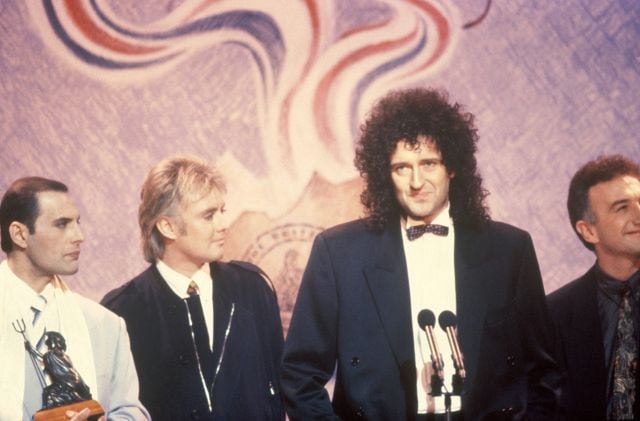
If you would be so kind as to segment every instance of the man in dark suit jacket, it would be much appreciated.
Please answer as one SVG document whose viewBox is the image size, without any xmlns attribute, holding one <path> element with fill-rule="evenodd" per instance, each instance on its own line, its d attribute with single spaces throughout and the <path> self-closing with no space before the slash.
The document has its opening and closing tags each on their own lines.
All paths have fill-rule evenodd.
<svg viewBox="0 0 640 421">
<path fill-rule="evenodd" d="M 356 165 L 367 184 L 361 198 L 369 217 L 329 229 L 316 237 L 300 288 L 285 346 L 282 371 L 282 386 L 289 417 L 293 420 L 330 419 L 414 420 L 443 419 L 450 410 L 454 419 L 519 419 L 554 418 L 556 409 L 558 372 L 552 354 L 552 338 L 538 265 L 530 235 L 514 227 L 489 220 L 474 155 L 477 139 L 472 115 L 463 112 L 458 104 L 450 105 L 445 95 L 431 90 L 417 89 L 389 94 L 371 111 L 356 151 Z M 457 313 L 457 331 L 465 367 L 444 358 L 444 377 L 428 354 L 438 354 L 429 348 L 417 320 L 421 308 L 432 310 Z M 333 401 L 324 388 L 336 369 Z M 448 340 L 434 335 L 442 353 L 449 354 Z M 464 378 L 461 390 L 449 382 L 450 375 Z M 452 391 L 452 405 L 442 398 Z"/>
<path fill-rule="evenodd" d="M 566 386 L 562 398 L 570 420 L 638 419 L 640 415 L 636 390 L 639 383 L 637 378 L 638 338 L 640 334 L 640 308 L 637 301 L 640 295 L 640 170 L 637 164 L 619 155 L 601 157 L 584 165 L 574 176 L 571 182 L 567 203 L 572 227 L 585 246 L 596 253 L 597 261 L 584 275 L 549 295 L 548 303 L 557 326 L 558 346 L 558 358 L 566 373 Z M 632 348 L 635 341 L 635 351 L 627 364 L 616 363 L 616 343 L 621 340 L 618 334 L 618 324 L 626 321 L 636 330 L 632 335 Z M 617 381 L 618 387 L 613 386 L 616 366 L 630 374 L 630 382 Z M 630 290 L 629 313 L 624 313 L 624 290 Z"/>
<path fill-rule="evenodd" d="M 283 345 L 283 334 L 275 292 L 260 269 L 245 262 L 220 263 L 227 224 L 224 214 L 224 185 L 216 171 L 206 163 L 195 158 L 176 156 L 161 161 L 150 172 L 143 186 L 139 214 L 145 257 L 152 265 L 128 283 L 106 295 L 101 303 L 125 319 L 131 339 L 132 352 L 140 378 L 141 401 L 146 404 L 154 420 L 284 420 L 284 411 L 279 390 L 278 371 Z"/>
</svg>

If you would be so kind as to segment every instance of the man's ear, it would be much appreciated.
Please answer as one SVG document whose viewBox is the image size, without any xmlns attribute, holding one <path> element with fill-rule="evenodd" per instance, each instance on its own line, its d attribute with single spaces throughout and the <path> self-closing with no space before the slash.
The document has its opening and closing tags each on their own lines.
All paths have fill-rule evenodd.
<svg viewBox="0 0 640 421">
<path fill-rule="evenodd" d="M 575 225 L 576 231 L 580 234 L 584 241 L 589 242 L 587 243 L 595 244 L 599 242 L 599 238 L 597 233 L 592 224 L 584 220 L 578 220 Z"/>
<path fill-rule="evenodd" d="M 169 217 L 163 217 L 165 216 L 159 218 L 155 225 L 158 230 L 162 235 L 168 239 L 175 240 L 179 231 L 179 228 L 175 220 Z"/>
<path fill-rule="evenodd" d="M 23 249 L 25 249 L 27 245 L 27 240 L 30 234 L 28 227 L 24 224 L 17 221 L 13 221 L 9 226 L 9 234 L 12 242 L 17 246 Z"/>
</svg>

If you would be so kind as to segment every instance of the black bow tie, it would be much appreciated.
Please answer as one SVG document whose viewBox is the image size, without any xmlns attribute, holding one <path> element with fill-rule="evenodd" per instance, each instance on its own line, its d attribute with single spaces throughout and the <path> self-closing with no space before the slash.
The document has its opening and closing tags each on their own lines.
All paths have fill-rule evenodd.
<svg viewBox="0 0 640 421">
<path fill-rule="evenodd" d="M 407 238 L 412 241 L 420 237 L 425 233 L 432 233 L 439 236 L 447 236 L 449 231 L 448 227 L 442 225 L 432 224 L 421 224 L 423 225 L 412 226 L 407 229 Z"/>
</svg>

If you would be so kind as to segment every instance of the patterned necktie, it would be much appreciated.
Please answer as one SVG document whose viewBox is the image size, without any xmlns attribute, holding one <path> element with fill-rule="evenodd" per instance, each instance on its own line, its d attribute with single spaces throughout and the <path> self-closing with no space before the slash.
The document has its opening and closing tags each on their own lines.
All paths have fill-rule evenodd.
<svg viewBox="0 0 640 421">
<path fill-rule="evenodd" d="M 198 286 L 196 282 L 192 280 L 188 286 L 187 291 L 187 293 L 190 297 L 195 295 L 199 295 L 199 290 Z"/>
<path fill-rule="evenodd" d="M 407 238 L 412 241 L 420 237 L 425 233 L 432 233 L 439 236 L 448 236 L 448 227 L 442 225 L 432 224 L 421 224 L 423 225 L 418 225 L 407 228 Z"/>
<path fill-rule="evenodd" d="M 616 420 L 634 419 L 633 409 L 636 395 L 636 372 L 638 361 L 638 356 L 635 329 L 631 304 L 632 293 L 626 283 L 618 311 L 618 318 L 614 356 L 614 368 L 612 390 L 608 405 L 608 418 Z"/>
</svg>

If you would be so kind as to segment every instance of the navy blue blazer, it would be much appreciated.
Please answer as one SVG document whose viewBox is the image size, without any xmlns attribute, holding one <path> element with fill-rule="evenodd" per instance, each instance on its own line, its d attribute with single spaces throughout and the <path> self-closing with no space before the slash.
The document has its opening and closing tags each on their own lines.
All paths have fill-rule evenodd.
<svg viewBox="0 0 640 421">
<path fill-rule="evenodd" d="M 556 326 L 556 338 L 557 359 L 565 375 L 565 383 L 562 396 L 562 405 L 566 411 L 567 418 L 571 420 L 606 420 L 606 403 L 607 378 L 602 330 L 598 311 L 596 271 L 594 265 L 590 270 L 580 277 L 550 294 L 547 298 L 551 314 Z"/>
<path fill-rule="evenodd" d="M 382 232 L 372 232 L 359 220 L 331 228 L 316 237 L 302 281 L 285 345 L 281 382 L 289 417 L 293 420 L 336 419 L 413 420 L 417 411 L 416 379 L 408 278 L 399 224 L 393 224 Z M 552 335 L 539 268 L 530 236 L 524 231 L 502 223 L 490 222 L 478 231 L 455 226 L 455 251 L 458 333 L 467 371 L 467 379 L 461 396 L 466 419 L 547 419 L 555 416 L 559 375 L 552 353 Z M 332 403 L 323 387 L 332 375 L 336 367 L 336 382 Z"/>
<path fill-rule="evenodd" d="M 174 294 L 153 265 L 129 282 L 109 293 L 101 303 L 125 319 L 131 342 L 132 351 L 140 382 L 140 399 L 149 411 L 154 421 L 199 419 L 210 420 L 284 420 L 284 411 L 278 385 L 278 370 L 283 344 L 283 335 L 276 295 L 259 273 L 259 269 L 250 264 L 238 262 L 222 263 L 216 262 L 210 265 L 213 278 L 214 324 L 214 342 L 211 360 L 202 365 L 211 369 L 204 376 L 212 380 L 209 385 L 213 410 L 210 414 L 200 378 L 196 356 L 189 326 L 185 302 Z"/>
</svg>

